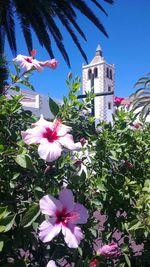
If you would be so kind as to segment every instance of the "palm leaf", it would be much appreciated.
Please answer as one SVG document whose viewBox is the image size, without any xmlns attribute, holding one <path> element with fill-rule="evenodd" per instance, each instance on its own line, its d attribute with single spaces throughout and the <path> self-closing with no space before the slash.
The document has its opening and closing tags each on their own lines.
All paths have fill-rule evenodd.
<svg viewBox="0 0 150 267">
<path fill-rule="evenodd" d="M 70 66 L 69 58 L 66 50 L 64 44 L 59 24 L 57 24 L 59 18 L 63 24 L 66 30 L 70 35 L 73 41 L 79 50 L 86 62 L 87 62 L 87 58 L 85 53 L 78 39 L 78 35 L 82 37 L 86 41 L 86 37 L 83 30 L 79 24 L 77 20 L 78 16 L 78 12 L 81 12 L 85 18 L 89 19 L 105 36 L 108 36 L 105 29 L 100 20 L 96 15 L 89 3 L 92 3 L 102 12 L 107 15 L 105 10 L 98 0 L 91 0 L 87 1 L 81 0 L 60 0 L 43 0 L 0 0 L 0 52 L 3 53 L 4 49 L 5 35 L 6 35 L 11 49 L 14 54 L 16 52 L 15 27 L 16 15 L 19 21 L 29 52 L 32 48 L 32 30 L 34 31 L 41 46 L 45 47 L 52 59 L 54 56 L 52 45 L 52 41 L 54 41 L 59 49 L 67 64 Z M 114 2 L 111 0 L 103 0 L 109 4 L 111 4 Z"/>
<path fill-rule="evenodd" d="M 137 112 L 140 114 L 140 118 L 142 118 L 146 119 L 147 116 L 150 112 L 150 90 L 149 86 L 150 82 L 150 73 L 148 73 L 145 77 L 141 77 L 135 85 L 135 87 L 138 87 L 142 85 L 142 87 L 138 88 L 135 93 L 130 96 L 130 98 L 132 102 L 132 110 L 135 111 L 140 108 L 141 109 L 140 112 Z"/>
</svg>

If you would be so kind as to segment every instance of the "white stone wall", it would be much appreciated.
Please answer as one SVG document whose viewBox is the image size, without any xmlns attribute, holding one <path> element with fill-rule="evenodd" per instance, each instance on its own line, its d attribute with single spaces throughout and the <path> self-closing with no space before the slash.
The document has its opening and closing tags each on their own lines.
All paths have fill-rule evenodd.
<svg viewBox="0 0 150 267">
<path fill-rule="evenodd" d="M 21 94 L 25 96 L 21 102 L 24 110 L 29 110 L 35 115 L 39 118 L 42 113 L 44 117 L 46 119 L 52 119 L 53 117 L 52 113 L 50 112 L 49 105 L 49 100 L 48 96 L 46 96 L 39 94 L 36 92 L 31 92 L 27 90 L 22 90 L 19 92 L 17 92 L 13 90 L 8 90 L 7 95 L 8 99 L 9 98 L 12 96 Z M 56 102 L 58 103 L 58 99 Z"/>
</svg>

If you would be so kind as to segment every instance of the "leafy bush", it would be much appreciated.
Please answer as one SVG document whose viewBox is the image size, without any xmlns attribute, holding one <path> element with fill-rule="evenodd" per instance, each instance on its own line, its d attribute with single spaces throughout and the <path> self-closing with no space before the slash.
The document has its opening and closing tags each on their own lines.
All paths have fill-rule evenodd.
<svg viewBox="0 0 150 267">
<path fill-rule="evenodd" d="M 92 262 L 98 266 L 116 266 L 121 267 L 130 266 L 149 267 L 150 225 L 150 206 L 149 153 L 150 142 L 149 135 L 150 125 L 145 123 L 138 129 L 134 128 L 134 113 L 126 111 L 122 108 L 115 113 L 113 125 L 101 121 L 96 131 L 94 124 L 94 118 L 89 114 L 92 96 L 89 92 L 85 101 L 81 102 L 77 100 L 77 94 L 81 85 L 78 76 L 73 80 L 70 75 L 67 85 L 70 90 L 68 98 L 64 97 L 62 106 L 59 106 L 50 98 L 50 107 L 55 116 L 62 120 L 63 124 L 72 127 L 72 133 L 76 142 L 81 141 L 82 147 L 79 151 L 73 151 L 64 150 L 58 160 L 51 162 L 46 162 L 40 158 L 37 152 L 37 144 L 28 145 L 22 140 L 21 132 L 31 127 L 37 120 L 30 112 L 23 110 L 20 101 L 22 96 L 15 96 L 8 100 L 6 96 L 0 96 L 0 121 L 1 125 L 0 138 L 0 184 L 1 188 L 0 199 L 1 204 L 0 213 L 0 267 L 22 266 L 45 267 L 50 260 L 54 260 L 58 266 L 74 263 L 76 267 L 95 266 L 89 264 Z M 45 217 L 40 211 L 39 202 L 45 195 L 49 194 L 56 198 L 64 187 L 71 189 L 76 201 L 84 205 L 88 210 L 89 218 L 86 224 L 81 225 L 84 237 L 77 249 L 67 247 L 61 234 L 57 235 L 51 242 L 43 243 L 39 238 L 39 225 L 44 221 Z M 119 253 L 116 258 L 106 257 L 97 253 L 98 247 L 113 242 L 119 245 Z M 144 248 L 140 255 L 136 256 L 133 247 L 133 241 L 137 244 L 143 244 Z"/>
</svg>

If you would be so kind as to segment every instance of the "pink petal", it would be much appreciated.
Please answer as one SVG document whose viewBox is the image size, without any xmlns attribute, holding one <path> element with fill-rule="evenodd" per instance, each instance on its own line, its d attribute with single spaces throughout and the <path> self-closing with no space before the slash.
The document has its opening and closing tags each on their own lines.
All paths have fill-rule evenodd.
<svg viewBox="0 0 150 267">
<path fill-rule="evenodd" d="M 72 128 L 61 123 L 61 122 L 60 120 L 57 128 L 57 135 L 61 137 L 65 136 L 66 134 L 72 130 Z M 58 120 L 56 120 L 55 119 L 54 124 L 56 124 Z"/>
<path fill-rule="evenodd" d="M 49 60 L 42 62 L 41 60 L 40 65 L 43 67 L 49 67 L 53 69 L 55 69 L 57 67 L 58 63 L 59 62 L 55 59 L 51 59 L 53 60 Z"/>
<path fill-rule="evenodd" d="M 74 205 L 74 197 L 71 190 L 64 188 L 66 189 L 61 190 L 61 192 L 59 194 L 59 199 L 62 204 L 63 208 L 65 208 L 67 212 L 73 211 Z"/>
<path fill-rule="evenodd" d="M 31 57 L 34 58 L 36 54 L 36 50 L 37 49 L 33 48 L 30 53 Z"/>
<path fill-rule="evenodd" d="M 49 261 L 46 267 L 57 267 L 54 261 L 52 260 L 50 261 Z"/>
<path fill-rule="evenodd" d="M 23 139 L 26 144 L 36 144 L 40 143 L 42 138 L 43 138 L 43 134 L 45 129 L 44 128 L 36 127 L 32 128 L 34 129 L 27 129 L 26 131 L 22 131 L 21 134 Z"/>
<path fill-rule="evenodd" d="M 62 205 L 60 201 L 56 199 L 53 196 L 48 195 L 44 196 L 41 200 L 40 198 L 40 209 L 43 214 L 46 214 L 50 216 L 55 216 L 57 210 L 60 210 L 58 211 L 62 210 Z"/>
<path fill-rule="evenodd" d="M 50 128 L 52 131 L 53 127 L 53 123 L 44 119 L 43 115 L 41 113 L 40 119 L 36 122 L 31 124 L 34 126 L 40 126 L 41 128 L 41 126 L 45 128 Z"/>
<path fill-rule="evenodd" d="M 76 143 L 74 143 L 73 136 L 70 134 L 66 134 L 65 136 L 61 137 L 59 137 L 59 141 L 61 144 L 61 145 L 70 150 L 79 150 L 82 146 L 80 142 Z"/>
<path fill-rule="evenodd" d="M 33 123 L 33 125 L 38 126 L 47 127 L 51 129 L 53 128 L 53 123 L 48 121 L 44 119 L 43 115 L 41 114 L 40 118 L 37 122 Z"/>
<path fill-rule="evenodd" d="M 25 68 L 25 71 L 28 71 L 32 69 L 33 68 L 33 64 L 31 63 L 29 63 L 24 60 L 24 61 L 21 62 L 20 65 L 24 70 Z"/>
<path fill-rule="evenodd" d="M 58 235 L 61 229 L 61 225 L 59 224 L 53 224 L 49 222 L 45 221 L 39 226 L 39 237 L 41 241 L 45 243 L 46 242 L 47 242 L 51 241 L 54 237 Z"/>
<path fill-rule="evenodd" d="M 22 61 L 27 58 L 28 58 L 32 60 L 32 57 L 28 57 L 20 54 L 18 55 L 17 56 L 17 57 L 12 60 L 18 62 L 16 61 L 20 62 L 18 61 Z"/>
<path fill-rule="evenodd" d="M 87 223 L 87 219 L 89 218 L 88 211 L 84 206 L 78 203 L 76 203 L 74 207 L 74 210 L 72 211 L 79 213 L 80 218 L 76 221 L 76 224 L 83 224 Z"/>
<path fill-rule="evenodd" d="M 40 144 L 38 148 L 38 153 L 40 157 L 41 158 L 48 162 L 51 162 L 57 160 L 61 155 L 62 150 L 61 145 L 57 142 L 48 142 L 48 140 L 46 139 L 42 139 Z"/>
<path fill-rule="evenodd" d="M 62 232 L 64 236 L 64 239 L 67 244 L 69 248 L 76 248 L 78 247 L 80 242 L 84 237 L 84 236 L 80 228 L 72 225 L 71 225 L 68 227 L 62 226 Z"/>
<path fill-rule="evenodd" d="M 37 70 L 38 72 L 42 72 L 43 70 L 44 69 L 40 66 L 40 62 L 38 60 L 34 59 L 31 61 L 33 61 L 33 65 Z"/>
</svg>

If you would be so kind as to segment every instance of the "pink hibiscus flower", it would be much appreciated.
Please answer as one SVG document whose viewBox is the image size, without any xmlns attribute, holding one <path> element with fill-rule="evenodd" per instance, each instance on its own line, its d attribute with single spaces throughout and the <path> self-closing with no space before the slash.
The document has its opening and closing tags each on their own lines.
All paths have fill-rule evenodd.
<svg viewBox="0 0 150 267">
<path fill-rule="evenodd" d="M 50 261 L 49 261 L 46 267 L 57 267 L 55 263 L 56 262 L 52 260 Z"/>
<path fill-rule="evenodd" d="M 121 97 L 114 97 L 114 105 L 118 107 L 119 106 L 121 105 L 123 100 L 125 99 Z"/>
<path fill-rule="evenodd" d="M 117 257 L 120 255 L 119 248 L 117 244 L 118 243 L 111 242 L 113 243 L 111 243 L 107 245 L 102 246 L 100 249 L 98 249 L 97 253 L 98 255 L 110 258 Z"/>
<path fill-rule="evenodd" d="M 21 132 L 24 142 L 29 145 L 32 144 L 39 144 L 38 151 L 39 156 L 43 159 L 48 162 L 51 162 L 57 159 L 61 156 L 63 146 L 69 150 L 77 150 L 81 148 L 81 144 L 80 142 L 76 143 L 74 143 L 73 136 L 67 132 L 70 132 L 72 128 L 67 126 L 63 125 L 59 119 L 54 120 L 54 122 L 50 122 L 45 120 L 41 114 L 40 120 L 35 123 L 34 124 L 34 128 L 28 129 L 25 131 Z"/>
<path fill-rule="evenodd" d="M 90 263 L 88 267 L 97 267 L 98 262 L 99 263 L 97 259 L 93 259 L 91 263 Z"/>
<path fill-rule="evenodd" d="M 40 201 L 40 208 L 42 213 L 50 216 L 49 220 L 42 223 L 39 228 L 39 237 L 44 243 L 50 241 L 60 233 L 61 230 L 63 234 L 65 242 L 67 243 L 68 247 L 73 248 L 77 248 L 79 245 L 80 241 L 84 238 L 83 234 L 81 230 L 82 229 L 75 225 L 78 224 L 85 224 L 87 221 L 88 217 L 88 213 L 86 208 L 82 205 L 74 202 L 74 198 L 71 190 L 67 189 L 63 189 L 60 193 L 59 195 L 59 199 L 58 200 L 53 197 L 54 196 L 47 195 L 43 197 Z"/>
<path fill-rule="evenodd" d="M 20 62 L 20 66 L 26 70 L 24 71 L 30 71 L 32 69 L 37 69 L 38 72 L 42 72 L 43 71 L 43 67 L 50 67 L 51 69 L 55 69 L 57 67 L 58 63 L 59 62 L 55 59 L 53 59 L 45 61 L 39 61 L 34 58 L 34 57 L 36 54 L 36 49 L 33 49 L 31 52 L 31 56 L 27 56 L 21 55 L 22 54 L 17 55 L 17 57 L 13 59 L 13 61 L 18 62 Z"/>
</svg>

